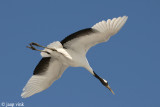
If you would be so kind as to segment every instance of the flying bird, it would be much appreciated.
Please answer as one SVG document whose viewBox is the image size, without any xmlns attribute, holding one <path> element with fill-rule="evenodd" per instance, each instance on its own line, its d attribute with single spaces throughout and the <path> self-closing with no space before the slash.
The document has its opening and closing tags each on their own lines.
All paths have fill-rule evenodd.
<svg viewBox="0 0 160 107">
<path fill-rule="evenodd" d="M 89 64 L 88 59 L 87 61 L 86 54 L 87 52 L 91 47 L 96 45 L 96 44 L 108 41 L 110 37 L 114 35 L 120 30 L 127 20 L 128 19 L 127 15 L 122 17 L 114 18 L 113 19 L 109 19 L 106 21 L 102 21 L 96 24 L 90 28 L 83 29 L 68 36 L 61 41 L 57 41 L 50 44 L 46 47 L 42 46 L 37 43 L 32 42 L 28 48 L 34 50 L 42 52 L 40 53 L 42 57 L 42 58 L 38 64 L 35 68 L 33 74 L 23 89 L 23 91 L 21 95 L 22 98 L 26 98 L 31 96 L 44 90 L 51 86 L 52 83 L 56 80 L 60 78 L 63 73 L 69 66 L 74 67 L 83 67 L 87 70 L 95 77 L 107 88 L 114 94 L 113 90 L 110 87 L 107 81 L 96 74 L 95 72 Z M 35 46 L 38 47 L 45 48 L 42 50 L 36 49 Z"/>
</svg>

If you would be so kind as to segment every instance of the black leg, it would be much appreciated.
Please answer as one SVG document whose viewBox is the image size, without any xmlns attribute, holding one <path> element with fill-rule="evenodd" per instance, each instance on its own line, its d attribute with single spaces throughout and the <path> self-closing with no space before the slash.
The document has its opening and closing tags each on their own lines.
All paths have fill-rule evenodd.
<svg viewBox="0 0 160 107">
<path fill-rule="evenodd" d="M 37 43 L 32 42 L 32 43 L 29 44 L 30 46 L 31 47 L 27 46 L 27 48 L 31 48 L 30 49 L 38 51 L 48 53 L 46 54 L 51 54 L 49 52 L 37 49 L 33 46 L 33 45 L 44 48 L 48 48 L 43 46 L 42 46 Z"/>
<path fill-rule="evenodd" d="M 33 42 L 29 44 L 32 48 L 34 44 L 35 46 L 44 48 L 49 49 L 53 51 L 57 51 L 55 49 L 42 46 L 43 45 L 39 45 L 40 44 L 36 43 Z"/>
</svg>

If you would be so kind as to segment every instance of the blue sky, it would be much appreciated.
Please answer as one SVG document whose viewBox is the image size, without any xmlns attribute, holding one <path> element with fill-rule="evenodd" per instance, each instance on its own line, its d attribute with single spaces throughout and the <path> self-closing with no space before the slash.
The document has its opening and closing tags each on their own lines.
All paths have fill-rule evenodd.
<svg viewBox="0 0 160 107">
<path fill-rule="evenodd" d="M 16 0 L 8 1 L 10 0 L 0 0 L 0 45 L 1 49 L 0 56 L 1 73 L 0 78 L 0 102 L 11 103 L 23 102 L 26 107 L 53 107 L 51 106 L 60 107 L 108 107 L 159 107 L 160 105 L 159 99 L 160 93 L 160 77 L 160 35 L 159 31 L 160 17 L 159 11 L 160 11 L 159 0 L 106 0 L 81 0 L 77 1 L 73 0 L 68 0 L 64 1 L 60 0 Z M 99 81 L 83 68 L 68 68 L 59 80 L 54 83 L 49 89 L 23 100 L 20 96 L 22 89 L 32 74 L 35 67 L 41 58 L 39 52 L 35 52 L 28 49 L 25 47 L 31 42 L 36 42 L 44 46 L 54 41 L 61 40 L 66 36 L 81 29 L 90 27 L 101 20 L 106 20 L 110 18 L 119 17 L 119 16 L 128 15 L 129 17 L 127 22 L 117 35 L 113 36 L 107 43 L 100 44 L 91 49 L 90 50 L 87 55 L 90 64 L 97 74 L 106 79 L 115 93 L 113 96 Z"/>
</svg>

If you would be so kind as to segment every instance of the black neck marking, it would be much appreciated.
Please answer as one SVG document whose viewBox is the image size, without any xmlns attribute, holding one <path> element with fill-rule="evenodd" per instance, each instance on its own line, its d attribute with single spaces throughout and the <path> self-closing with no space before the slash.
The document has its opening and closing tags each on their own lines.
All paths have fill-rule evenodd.
<svg viewBox="0 0 160 107">
<path fill-rule="evenodd" d="M 94 75 L 98 80 L 99 78 L 99 80 L 103 85 L 107 85 L 106 84 L 102 78 L 100 77 L 93 71 Z"/>
</svg>

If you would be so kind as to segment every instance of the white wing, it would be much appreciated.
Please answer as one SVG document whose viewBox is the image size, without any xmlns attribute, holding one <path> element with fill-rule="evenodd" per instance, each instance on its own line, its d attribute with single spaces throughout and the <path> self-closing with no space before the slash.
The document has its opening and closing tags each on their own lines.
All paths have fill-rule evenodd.
<svg viewBox="0 0 160 107">
<path fill-rule="evenodd" d="M 33 75 L 29 80 L 26 85 L 23 89 L 22 95 L 21 93 L 22 98 L 26 98 L 31 96 L 44 90 L 51 86 L 51 85 L 55 80 L 59 79 L 64 71 L 68 66 L 64 65 L 60 62 L 59 61 L 54 59 L 50 57 L 44 57 L 39 63 L 35 69 Z"/>
<path fill-rule="evenodd" d="M 82 54 L 87 52 L 91 47 L 99 43 L 107 41 L 112 35 L 114 35 L 120 30 L 127 20 L 128 17 L 127 16 L 123 16 L 123 17 L 114 18 L 112 19 L 113 20 L 109 19 L 106 21 L 102 21 L 96 24 L 91 28 L 85 29 L 82 30 L 72 34 L 67 37 L 63 40 L 61 41 L 61 45 L 62 44 L 64 48 L 71 49 L 78 52 Z"/>
</svg>

